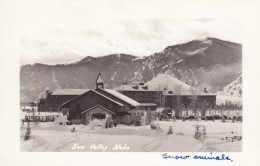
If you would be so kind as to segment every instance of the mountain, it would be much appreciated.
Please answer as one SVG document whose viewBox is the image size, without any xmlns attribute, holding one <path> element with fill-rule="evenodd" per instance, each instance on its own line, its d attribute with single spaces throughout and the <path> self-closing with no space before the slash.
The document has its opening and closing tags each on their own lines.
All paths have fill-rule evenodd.
<svg viewBox="0 0 260 166">
<path fill-rule="evenodd" d="M 177 80 L 189 85 L 195 85 L 201 88 L 206 87 L 213 92 L 219 91 L 239 77 L 242 73 L 242 45 L 240 44 L 221 40 L 214 38 L 207 38 L 203 40 L 194 40 L 187 43 L 180 44 L 166 47 L 164 50 L 145 57 L 138 57 L 126 54 L 114 54 L 101 57 L 91 57 L 89 56 L 73 63 L 52 65 L 40 64 L 38 63 L 21 66 L 20 71 L 20 93 L 21 101 L 34 101 L 44 96 L 45 91 L 46 89 L 53 90 L 63 88 L 94 88 L 96 78 L 99 72 L 101 72 L 107 88 L 114 88 L 120 86 L 124 82 L 131 83 L 136 81 L 143 82 L 148 82 L 154 78 L 159 74 L 165 74 L 171 76 Z"/>
</svg>

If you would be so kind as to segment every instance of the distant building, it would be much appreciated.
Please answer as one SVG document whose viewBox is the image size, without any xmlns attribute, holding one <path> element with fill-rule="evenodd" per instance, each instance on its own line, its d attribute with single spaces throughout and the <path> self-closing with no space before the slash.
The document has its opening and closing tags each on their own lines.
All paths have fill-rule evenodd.
<svg viewBox="0 0 260 166">
<path fill-rule="evenodd" d="M 117 87 L 117 91 L 137 101 L 141 103 L 153 103 L 157 105 L 157 106 L 161 106 L 163 101 L 162 100 L 163 92 L 161 91 L 157 91 L 148 89 L 148 86 L 144 85 L 144 83 L 138 83 L 140 84 L 128 85 L 123 85 L 118 88 Z"/>
<path fill-rule="evenodd" d="M 202 91 L 197 90 L 196 94 L 192 94 L 192 91 L 186 90 L 180 90 L 179 94 L 176 94 L 174 91 L 165 89 L 166 90 L 157 90 L 151 89 L 143 83 L 139 83 L 139 84 L 130 85 L 126 85 L 124 84 L 121 86 L 117 88 L 117 91 L 141 103 L 153 103 L 157 105 L 159 107 L 169 107 L 174 110 L 177 106 L 179 101 L 179 105 L 180 103 L 186 108 L 190 107 L 191 103 L 194 99 L 196 96 L 196 101 L 199 103 L 207 103 L 207 107 L 209 107 L 214 108 L 216 103 L 216 95 L 211 93 L 206 90 L 206 88 Z"/>
<path fill-rule="evenodd" d="M 37 102 L 20 102 L 20 109 L 23 111 L 35 111 L 37 106 Z"/>
<path fill-rule="evenodd" d="M 46 91 L 46 96 L 45 98 L 41 98 L 39 102 L 38 103 L 38 111 L 41 112 L 56 112 L 58 111 L 58 107 L 62 104 L 73 98 L 77 97 L 77 96 L 82 94 L 90 90 L 88 89 L 59 89 L 52 92 Z"/>
<path fill-rule="evenodd" d="M 192 101 L 194 100 L 194 96 L 192 95 L 180 95 L 170 94 L 166 94 L 164 95 L 165 99 L 165 106 L 174 109 L 177 107 L 179 101 L 179 103 L 185 108 L 190 108 L 191 106 Z M 207 108 L 215 108 L 216 102 L 216 95 L 212 94 L 198 94 L 200 95 L 196 96 L 196 102 L 199 103 L 205 103 Z"/>
</svg>

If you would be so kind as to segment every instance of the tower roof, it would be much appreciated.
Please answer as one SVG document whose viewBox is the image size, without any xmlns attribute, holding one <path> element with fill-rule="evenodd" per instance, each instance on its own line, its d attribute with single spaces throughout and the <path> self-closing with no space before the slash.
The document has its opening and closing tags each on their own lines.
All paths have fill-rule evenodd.
<svg viewBox="0 0 260 166">
<path fill-rule="evenodd" d="M 97 78 L 96 83 L 104 83 L 104 82 L 101 76 L 101 73 L 99 73 Z"/>
<path fill-rule="evenodd" d="M 104 88 L 104 82 L 101 76 L 101 73 L 99 73 L 96 80 L 96 89 L 99 88 L 105 89 Z"/>
</svg>

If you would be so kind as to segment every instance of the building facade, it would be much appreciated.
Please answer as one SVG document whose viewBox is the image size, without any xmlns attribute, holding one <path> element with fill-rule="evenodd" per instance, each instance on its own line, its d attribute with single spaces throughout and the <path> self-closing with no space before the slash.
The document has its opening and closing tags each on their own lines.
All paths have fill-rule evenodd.
<svg viewBox="0 0 260 166">
<path fill-rule="evenodd" d="M 109 89 L 97 88 L 89 91 L 70 100 L 60 106 L 60 110 L 62 111 L 64 115 L 67 115 L 70 121 L 75 124 L 88 124 L 92 120 L 96 118 L 99 119 L 105 119 L 106 115 L 117 121 L 127 124 L 131 123 L 131 115 L 129 112 L 132 110 L 138 109 L 139 103 L 134 100 L 123 95 L 116 91 Z"/>
<path fill-rule="evenodd" d="M 117 91 L 137 101 L 141 103 L 153 103 L 157 105 L 157 106 L 161 106 L 163 101 L 163 92 L 161 91 L 152 90 L 148 89 L 148 86 L 146 86 L 142 83 L 138 83 L 140 84 L 132 85 L 123 85 L 118 88 L 117 87 Z"/>
<path fill-rule="evenodd" d="M 46 96 L 45 98 L 41 98 L 39 102 L 38 103 L 38 111 L 41 112 L 55 112 L 59 111 L 58 109 L 60 105 L 90 90 L 88 89 L 59 89 L 52 92 L 51 92 L 47 90 L 46 92 Z"/>
<path fill-rule="evenodd" d="M 216 104 L 216 95 L 208 92 L 207 92 L 205 88 L 203 91 L 197 91 L 197 94 L 192 94 L 192 92 L 187 91 L 183 91 L 178 94 L 178 95 L 173 92 L 174 91 L 168 90 L 169 91 L 165 90 L 158 91 L 160 90 L 154 90 L 150 89 L 142 83 L 141 84 L 135 85 L 123 85 L 118 88 L 117 91 L 141 103 L 153 103 L 155 104 L 159 107 L 169 107 L 172 109 L 174 109 L 180 104 L 187 108 L 191 105 L 192 101 L 196 98 L 196 102 L 201 103 L 207 103 L 208 108 L 209 107 L 214 108 Z M 145 87 L 147 88 L 142 88 Z"/>
</svg>

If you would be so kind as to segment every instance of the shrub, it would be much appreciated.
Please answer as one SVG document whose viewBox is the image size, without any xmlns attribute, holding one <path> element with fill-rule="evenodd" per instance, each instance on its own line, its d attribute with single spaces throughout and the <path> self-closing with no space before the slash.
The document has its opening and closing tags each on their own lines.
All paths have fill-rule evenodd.
<svg viewBox="0 0 260 166">
<path fill-rule="evenodd" d="M 195 128 L 194 138 L 198 140 L 204 140 L 206 137 L 207 132 L 206 134 L 206 128 L 207 127 L 203 126 L 202 130 L 199 125 L 196 125 Z"/>
<path fill-rule="evenodd" d="M 112 128 L 113 126 L 113 122 L 111 118 L 108 118 L 106 124 L 106 128 Z"/>
<path fill-rule="evenodd" d="M 151 123 L 150 126 L 151 129 L 154 130 L 155 130 L 157 126 L 153 123 Z"/>
<path fill-rule="evenodd" d="M 193 116 L 189 116 L 185 119 L 190 120 L 192 120 L 197 119 Z"/>
<path fill-rule="evenodd" d="M 183 116 L 182 121 L 186 121 L 186 117 L 184 117 Z"/>
<path fill-rule="evenodd" d="M 242 121 L 242 116 L 238 116 L 240 117 L 237 117 L 237 121 Z"/>
<path fill-rule="evenodd" d="M 136 120 L 135 122 L 135 126 L 141 126 L 141 120 Z"/>
<path fill-rule="evenodd" d="M 203 137 L 204 140 L 206 137 L 207 132 L 206 131 L 206 127 L 204 125 L 202 133 Z"/>
<path fill-rule="evenodd" d="M 221 119 L 221 116 L 217 115 L 212 116 L 215 117 L 213 118 L 217 120 Z"/>
<path fill-rule="evenodd" d="M 170 125 L 167 133 L 169 136 L 169 134 L 173 134 L 173 127 L 171 126 Z"/>
<path fill-rule="evenodd" d="M 71 132 L 75 132 L 75 128 L 74 126 L 71 130 Z"/>
</svg>

